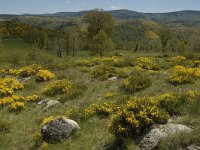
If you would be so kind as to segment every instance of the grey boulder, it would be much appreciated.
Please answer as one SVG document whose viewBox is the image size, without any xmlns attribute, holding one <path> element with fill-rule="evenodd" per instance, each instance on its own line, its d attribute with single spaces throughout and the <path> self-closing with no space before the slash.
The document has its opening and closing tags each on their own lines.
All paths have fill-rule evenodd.
<svg viewBox="0 0 200 150">
<path fill-rule="evenodd" d="M 61 142 L 69 137 L 73 131 L 80 129 L 80 127 L 77 122 L 76 122 L 73 120 L 67 119 L 64 117 L 59 117 L 49 122 L 42 126 L 41 130 L 41 134 L 42 134 L 44 140 L 51 143 Z"/>
<path fill-rule="evenodd" d="M 143 150 L 151 150 L 155 148 L 156 148 L 156 147 L 158 143 L 162 138 L 166 138 L 168 136 L 173 134 L 177 134 L 183 132 L 190 132 L 193 130 L 187 126 L 179 124 L 176 124 L 168 123 L 164 125 L 160 125 L 153 127 L 152 128 L 144 137 L 140 142 L 140 148 Z"/>
</svg>

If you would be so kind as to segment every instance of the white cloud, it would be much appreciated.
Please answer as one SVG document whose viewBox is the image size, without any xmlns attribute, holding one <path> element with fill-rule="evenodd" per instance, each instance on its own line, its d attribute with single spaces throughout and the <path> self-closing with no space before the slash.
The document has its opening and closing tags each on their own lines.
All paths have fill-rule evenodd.
<svg viewBox="0 0 200 150">
<path fill-rule="evenodd" d="M 68 0 L 64 2 L 67 4 L 71 4 L 73 2 L 69 0 Z"/>
<path fill-rule="evenodd" d="M 115 10 L 121 9 L 121 7 L 119 6 L 111 6 L 110 9 Z"/>
</svg>

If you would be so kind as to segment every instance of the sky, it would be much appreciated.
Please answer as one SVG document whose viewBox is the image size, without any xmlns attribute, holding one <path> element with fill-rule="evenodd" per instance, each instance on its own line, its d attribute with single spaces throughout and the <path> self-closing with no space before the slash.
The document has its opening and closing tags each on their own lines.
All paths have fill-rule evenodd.
<svg viewBox="0 0 200 150">
<path fill-rule="evenodd" d="M 101 8 L 105 10 L 110 10 L 125 9 L 148 13 L 149 12 L 169 12 L 183 10 L 200 10 L 200 0 L 0 0 L 0 14 L 23 14 L 27 13 L 38 14 L 46 13 L 65 12 L 77 11 L 84 10 L 89 10 L 97 8 Z"/>
</svg>

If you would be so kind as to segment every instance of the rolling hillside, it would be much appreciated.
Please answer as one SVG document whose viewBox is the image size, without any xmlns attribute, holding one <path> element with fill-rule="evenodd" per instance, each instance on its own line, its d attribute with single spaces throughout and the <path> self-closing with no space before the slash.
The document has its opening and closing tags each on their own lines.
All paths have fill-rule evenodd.
<svg viewBox="0 0 200 150">
<path fill-rule="evenodd" d="M 188 10 L 174 12 L 164 13 L 145 13 L 128 10 L 125 10 L 121 9 L 123 10 L 119 10 L 107 11 L 110 12 L 115 18 L 120 19 L 145 19 L 152 20 L 163 23 L 180 23 L 182 24 L 191 26 L 192 25 L 199 25 L 200 23 L 200 11 L 196 11 Z M 29 18 L 32 17 L 49 17 L 64 18 L 68 18 L 81 17 L 85 15 L 88 11 L 81 11 L 77 12 L 59 12 L 52 14 L 42 14 L 38 15 L 32 14 L 16 15 L 12 15 L 4 14 L 0 15 L 0 18 L 3 19 L 7 20 L 10 19 L 16 19 L 21 20 L 23 21 L 22 17 L 26 17 L 29 16 Z"/>
</svg>

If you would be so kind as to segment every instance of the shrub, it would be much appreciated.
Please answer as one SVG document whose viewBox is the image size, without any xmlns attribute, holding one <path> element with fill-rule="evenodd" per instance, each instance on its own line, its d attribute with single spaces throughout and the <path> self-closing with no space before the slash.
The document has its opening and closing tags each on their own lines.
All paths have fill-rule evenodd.
<svg viewBox="0 0 200 150">
<path fill-rule="evenodd" d="M 57 117 L 51 116 L 46 118 L 42 121 L 41 126 L 42 126 L 55 119 Z"/>
<path fill-rule="evenodd" d="M 78 97 L 82 96 L 87 89 L 87 86 L 81 83 L 74 83 L 73 86 L 69 92 L 69 93 L 66 94 L 62 96 L 61 97 L 60 101 L 64 101 L 63 102 L 70 99 L 74 99 Z"/>
<path fill-rule="evenodd" d="M 64 80 L 57 80 L 52 82 L 46 86 L 47 87 L 43 90 L 43 94 L 44 93 L 51 96 L 58 94 L 68 94 L 70 91 L 72 87 L 72 83 L 68 80 L 66 79 L 62 79 Z"/>
<path fill-rule="evenodd" d="M 195 62 L 194 60 L 194 67 L 199 67 L 200 65 L 200 60 L 196 60 Z"/>
<path fill-rule="evenodd" d="M 11 111 L 20 111 L 24 109 L 25 108 L 25 104 L 22 102 L 13 102 L 15 103 L 11 103 L 10 107 L 9 107 Z"/>
<path fill-rule="evenodd" d="M 109 78 L 113 77 L 117 75 L 116 69 L 112 67 L 107 66 L 103 66 L 101 65 L 96 67 L 89 73 L 91 74 L 93 78 L 97 78 L 101 80 L 105 80 Z"/>
<path fill-rule="evenodd" d="M 126 79 L 122 82 L 121 86 L 120 86 L 123 91 L 128 93 L 132 94 L 138 91 L 142 90 L 151 86 L 152 85 L 152 81 L 147 75 L 139 73 L 140 72 L 136 72 L 127 79 Z"/>
<path fill-rule="evenodd" d="M 188 68 L 181 66 L 175 66 L 173 69 L 171 74 L 168 80 L 170 81 L 170 83 L 174 84 L 178 84 L 189 83 L 200 77 L 200 68 Z"/>
<path fill-rule="evenodd" d="M 31 95 L 33 96 L 26 96 L 24 99 L 29 102 L 34 102 L 39 100 L 40 98 L 40 97 L 36 95 Z"/>
<path fill-rule="evenodd" d="M 48 148 L 48 143 L 44 142 L 42 142 L 41 147 L 40 145 L 41 150 L 47 150 Z"/>
<path fill-rule="evenodd" d="M 42 67 L 38 65 L 34 64 L 31 64 L 33 65 L 23 67 L 18 69 L 5 69 L 1 71 L 1 73 L 10 75 L 14 75 L 18 76 L 25 77 L 31 76 L 37 74 L 40 69 L 42 69 Z"/>
<path fill-rule="evenodd" d="M 108 98 L 106 99 L 114 97 L 116 94 L 116 93 L 111 92 L 107 92 L 106 94 L 105 92 L 104 98 Z"/>
<path fill-rule="evenodd" d="M 36 80 L 39 81 L 47 81 L 55 77 L 55 74 L 48 70 L 39 70 L 39 71 L 36 75 Z"/>
<path fill-rule="evenodd" d="M 112 116 L 109 127 L 109 131 L 113 134 L 119 138 L 130 137 L 136 137 L 142 135 L 142 133 L 146 130 L 150 128 L 154 123 L 163 123 L 167 122 L 168 118 L 168 115 L 163 111 L 157 107 L 156 108 L 155 102 L 150 100 L 151 99 L 144 98 L 140 98 L 132 97 L 127 103 L 125 107 L 120 109 L 120 111 Z"/>
<path fill-rule="evenodd" d="M 95 62 L 87 60 L 81 60 L 77 62 L 76 65 L 78 66 L 91 67 L 96 65 Z"/>
<path fill-rule="evenodd" d="M 169 115 L 176 115 L 178 113 L 177 108 L 181 106 L 184 102 L 183 96 L 182 94 L 174 93 L 166 93 L 161 95 L 160 95 L 156 97 L 155 98 L 157 102 L 157 106 L 160 108 L 164 109 Z"/>
<path fill-rule="evenodd" d="M 170 60 L 176 62 L 185 61 L 187 59 L 183 56 L 176 56 L 171 58 L 170 59 Z"/>
<path fill-rule="evenodd" d="M 85 110 L 85 114 L 87 117 L 91 116 L 96 115 L 100 117 L 107 117 L 109 116 L 118 110 L 118 108 L 117 108 L 115 103 L 111 102 L 105 102 L 101 104 L 93 104 L 87 108 Z"/>
<path fill-rule="evenodd" d="M 43 142 L 43 138 L 41 134 L 42 133 L 36 132 L 32 135 L 33 137 L 34 146 L 39 147 L 40 147 Z"/>
<path fill-rule="evenodd" d="M 24 88 L 24 86 L 15 79 L 13 78 L 3 78 L 1 79 L 0 77 L 0 97 L 4 97 L 5 96 L 14 94 L 14 91 L 20 89 Z"/>
<path fill-rule="evenodd" d="M 80 107 L 82 108 L 78 108 L 74 107 L 72 108 L 68 108 L 65 114 L 65 117 L 68 118 L 78 121 L 79 120 L 86 120 L 87 118 L 85 117 L 89 117 L 85 115 L 84 108 Z"/>
<path fill-rule="evenodd" d="M 143 69 L 147 70 L 151 70 L 158 71 L 159 70 L 159 66 L 155 63 L 153 58 L 151 57 L 140 57 L 136 59 L 137 63 L 137 66 L 141 67 Z"/>
<path fill-rule="evenodd" d="M 24 97 L 22 96 L 17 95 L 13 95 L 11 96 L 2 98 L 1 100 L 0 98 L 0 106 L 5 106 L 10 104 L 16 101 L 20 101 L 24 100 Z"/>
</svg>

